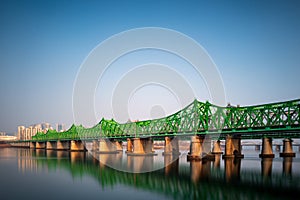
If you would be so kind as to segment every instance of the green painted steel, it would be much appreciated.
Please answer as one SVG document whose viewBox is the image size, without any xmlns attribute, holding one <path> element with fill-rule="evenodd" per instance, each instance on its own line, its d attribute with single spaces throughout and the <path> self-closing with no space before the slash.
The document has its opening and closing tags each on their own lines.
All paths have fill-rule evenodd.
<svg viewBox="0 0 300 200">
<path fill-rule="evenodd" d="M 70 129 L 64 132 L 57 132 L 54 130 L 49 130 L 46 134 L 42 133 L 38 133 L 32 137 L 32 141 L 70 140 L 77 140 L 81 139 L 88 140 L 97 139 L 102 137 L 120 139 L 125 140 L 126 138 L 139 137 L 147 137 L 162 138 L 165 136 L 186 136 L 198 134 L 210 135 L 213 137 L 223 137 L 228 134 L 239 135 L 244 139 L 267 137 L 292 137 L 296 138 L 300 137 L 300 118 L 299 114 L 300 106 L 300 99 L 289 101 L 260 105 L 243 107 L 235 106 L 220 107 L 207 102 L 204 103 L 196 100 L 181 110 L 169 116 L 159 119 L 131 122 L 121 124 L 112 119 L 111 120 L 103 119 L 93 127 L 87 129 L 81 125 L 72 125 Z"/>
</svg>

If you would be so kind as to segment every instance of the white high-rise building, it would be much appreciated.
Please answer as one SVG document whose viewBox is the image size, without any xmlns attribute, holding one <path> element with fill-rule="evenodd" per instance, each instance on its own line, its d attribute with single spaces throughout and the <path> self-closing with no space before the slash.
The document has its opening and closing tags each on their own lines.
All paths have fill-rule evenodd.
<svg viewBox="0 0 300 200">
<path fill-rule="evenodd" d="M 65 127 L 64 124 L 56 124 L 56 130 L 57 132 L 61 132 L 65 131 Z"/>
<path fill-rule="evenodd" d="M 18 126 L 18 139 L 21 140 L 25 140 L 25 126 Z"/>
</svg>

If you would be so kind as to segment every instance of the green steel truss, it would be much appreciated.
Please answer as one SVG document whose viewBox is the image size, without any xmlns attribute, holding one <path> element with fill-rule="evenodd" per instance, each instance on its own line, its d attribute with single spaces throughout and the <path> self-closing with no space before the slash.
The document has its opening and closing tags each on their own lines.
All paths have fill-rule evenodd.
<svg viewBox="0 0 300 200">
<path fill-rule="evenodd" d="M 299 114 L 300 106 L 300 99 L 290 101 L 275 103 L 254 106 L 238 107 L 232 106 L 222 107 L 214 105 L 208 102 L 203 103 L 196 100 L 181 110 L 169 116 L 158 119 L 133 122 L 124 123 L 124 124 L 119 123 L 114 120 L 109 120 L 103 119 L 93 127 L 87 128 L 80 126 L 72 125 L 68 131 L 58 133 L 54 130 L 50 130 L 46 133 L 38 133 L 31 139 L 35 141 L 68 140 L 75 139 L 97 139 L 101 137 L 123 139 L 135 137 L 150 137 L 159 138 L 165 136 L 173 136 L 201 134 L 205 135 L 209 134 L 213 137 L 223 137 L 227 134 L 239 135 L 243 138 L 259 138 L 267 136 L 278 137 L 300 137 L 300 118 Z"/>
</svg>

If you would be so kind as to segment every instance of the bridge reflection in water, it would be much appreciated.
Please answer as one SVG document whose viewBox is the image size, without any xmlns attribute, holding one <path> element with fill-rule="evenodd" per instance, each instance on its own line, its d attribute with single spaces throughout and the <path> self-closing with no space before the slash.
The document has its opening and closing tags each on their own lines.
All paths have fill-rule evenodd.
<svg viewBox="0 0 300 200">
<path fill-rule="evenodd" d="M 222 159 L 221 155 L 217 155 L 213 161 L 207 160 L 197 161 L 193 160 L 189 162 L 181 163 L 178 159 L 174 160 L 171 155 L 166 155 L 163 160 L 165 168 L 151 172 L 138 174 L 118 171 L 106 166 L 110 165 L 114 166 L 123 164 L 122 160 L 127 159 L 127 166 L 130 168 L 141 168 L 146 166 L 151 170 L 155 164 L 152 156 L 125 156 L 121 153 L 117 154 L 97 154 L 99 158 L 93 156 L 87 152 L 54 151 L 41 149 L 39 150 L 21 149 L 22 154 L 19 158 L 19 167 L 23 168 L 24 150 L 28 156 L 33 157 L 30 165 L 26 165 L 27 169 L 31 166 L 41 168 L 46 168 L 50 170 L 56 170 L 63 169 L 69 171 L 74 179 L 84 176 L 93 177 L 103 189 L 120 184 L 159 193 L 175 199 L 233 199 L 248 198 L 246 199 L 283 198 L 294 197 L 294 195 L 300 195 L 299 177 L 292 177 L 292 157 L 282 158 L 282 173 L 276 173 L 272 172 L 273 158 L 261 158 L 261 171 L 253 171 L 241 170 L 241 158 L 230 158 Z M 101 156 L 101 163 L 99 161 Z"/>
</svg>

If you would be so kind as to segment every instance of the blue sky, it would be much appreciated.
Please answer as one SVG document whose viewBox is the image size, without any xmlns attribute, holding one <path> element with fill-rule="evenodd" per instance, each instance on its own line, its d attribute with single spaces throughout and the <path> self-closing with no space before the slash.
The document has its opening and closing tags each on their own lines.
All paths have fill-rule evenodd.
<svg viewBox="0 0 300 200">
<path fill-rule="evenodd" d="M 192 38 L 204 47 L 215 63 L 221 74 L 226 92 L 227 103 L 245 105 L 259 104 L 300 98 L 300 36 L 300 1 L 145 1 L 40 1 L 0 1 L 0 90 L 1 94 L 0 131 L 11 133 L 16 132 L 18 125 L 27 125 L 43 122 L 49 122 L 53 125 L 58 122 L 63 123 L 68 127 L 73 122 L 72 105 L 72 99 L 73 85 L 80 66 L 89 53 L 101 42 L 113 35 L 133 28 L 150 27 L 161 27 L 176 30 Z M 97 117 L 111 118 L 109 111 L 104 111 L 98 105 Z M 154 98 L 156 93 L 153 86 L 148 92 Z M 144 100 L 139 92 L 135 100 Z M 196 97 L 201 99 L 201 90 Z M 150 106 L 144 103 L 146 109 Z M 150 111 L 146 110 L 141 113 Z"/>
</svg>

